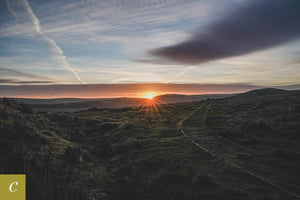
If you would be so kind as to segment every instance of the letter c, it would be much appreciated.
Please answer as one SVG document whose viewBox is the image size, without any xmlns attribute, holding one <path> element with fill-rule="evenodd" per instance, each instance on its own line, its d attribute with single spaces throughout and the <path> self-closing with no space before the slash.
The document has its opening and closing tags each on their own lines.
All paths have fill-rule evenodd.
<svg viewBox="0 0 300 200">
<path fill-rule="evenodd" d="M 17 190 L 18 189 L 12 190 L 12 186 L 15 184 L 16 185 L 18 185 L 18 183 L 19 182 L 15 181 L 14 182 L 10 184 L 9 188 L 10 192 L 16 192 Z"/>
</svg>

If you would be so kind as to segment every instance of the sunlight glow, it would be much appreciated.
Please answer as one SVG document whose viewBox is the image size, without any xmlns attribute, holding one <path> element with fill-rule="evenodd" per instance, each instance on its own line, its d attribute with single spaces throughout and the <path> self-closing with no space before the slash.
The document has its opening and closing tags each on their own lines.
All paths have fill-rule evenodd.
<svg viewBox="0 0 300 200">
<path fill-rule="evenodd" d="M 150 99 L 151 99 L 156 96 L 155 93 L 146 93 L 145 96 L 145 98 Z"/>
<path fill-rule="evenodd" d="M 141 106 L 141 110 L 145 110 L 146 115 L 147 114 L 151 114 L 156 113 L 160 118 L 160 114 L 159 109 L 162 109 L 161 104 L 164 104 L 164 102 L 160 101 L 157 96 L 159 94 L 152 92 L 147 92 L 149 93 L 144 93 L 143 97 L 145 98 L 138 106 L 138 107 Z"/>
</svg>

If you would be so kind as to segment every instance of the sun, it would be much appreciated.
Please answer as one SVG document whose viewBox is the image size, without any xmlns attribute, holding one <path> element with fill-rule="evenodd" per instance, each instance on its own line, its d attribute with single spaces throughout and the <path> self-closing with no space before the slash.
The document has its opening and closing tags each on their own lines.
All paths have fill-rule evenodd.
<svg viewBox="0 0 300 200">
<path fill-rule="evenodd" d="M 145 98 L 146 98 L 150 100 L 154 97 L 155 97 L 155 94 L 153 93 L 147 93 L 145 94 Z"/>
<path fill-rule="evenodd" d="M 145 92 L 144 94 L 143 92 L 143 97 L 142 101 L 136 106 L 141 108 L 141 111 L 146 111 L 144 112 L 148 115 L 149 114 L 157 113 L 158 116 L 161 117 L 160 112 L 160 110 L 163 110 L 162 105 L 164 102 L 160 100 L 159 101 L 158 93 L 154 92 Z"/>
</svg>

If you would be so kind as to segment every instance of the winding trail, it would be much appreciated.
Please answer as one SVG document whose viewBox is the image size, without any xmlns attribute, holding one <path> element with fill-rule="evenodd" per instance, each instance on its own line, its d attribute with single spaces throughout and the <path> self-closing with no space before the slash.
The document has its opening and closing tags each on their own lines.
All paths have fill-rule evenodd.
<svg viewBox="0 0 300 200">
<path fill-rule="evenodd" d="M 205 121 L 208 113 L 212 103 L 208 103 L 200 106 L 194 111 L 185 119 L 178 123 L 178 127 L 181 133 L 187 138 L 196 146 L 214 157 L 221 160 L 225 163 L 251 176 L 260 181 L 286 193 L 295 198 L 300 200 L 300 195 L 297 194 L 271 181 L 264 176 L 258 174 L 254 169 L 257 168 L 257 164 L 266 159 L 262 153 L 253 150 L 245 147 L 219 135 L 205 132 Z M 247 159 L 251 159 L 255 160 L 255 164 L 251 166 L 251 162 L 245 162 L 240 159 L 234 152 L 239 152 L 239 155 L 244 155 Z M 188 124 L 197 125 L 193 127 L 191 125 L 184 128 L 184 124 Z"/>
</svg>

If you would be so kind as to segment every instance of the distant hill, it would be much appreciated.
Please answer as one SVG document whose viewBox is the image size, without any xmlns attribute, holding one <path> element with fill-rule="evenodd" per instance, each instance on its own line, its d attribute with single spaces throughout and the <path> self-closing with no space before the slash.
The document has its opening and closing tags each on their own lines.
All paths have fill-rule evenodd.
<svg viewBox="0 0 300 200">
<path fill-rule="evenodd" d="M 91 99 L 74 98 L 62 98 L 46 99 L 42 99 L 24 98 L 9 98 L 19 103 L 32 104 L 53 104 L 64 103 L 68 103 L 81 102 L 88 101 Z"/>
<path fill-rule="evenodd" d="M 271 88 L 266 88 L 262 89 L 254 90 L 248 92 L 235 95 L 231 97 L 228 98 L 242 101 L 255 101 L 259 99 L 263 99 L 267 100 L 268 99 L 271 101 L 275 98 L 284 96 L 288 94 L 298 94 L 299 92 L 299 90 L 286 90 Z"/>
<path fill-rule="evenodd" d="M 173 103 L 186 102 L 190 102 L 204 100 L 208 98 L 224 98 L 229 97 L 234 95 L 236 94 L 215 94 L 197 95 L 189 95 L 171 94 L 164 94 L 166 95 L 161 95 L 154 97 L 157 99 L 165 103 Z"/>
<path fill-rule="evenodd" d="M 142 102 L 143 99 L 139 98 L 128 98 L 94 99 L 79 99 L 73 98 L 67 99 L 63 98 L 65 99 L 13 99 L 19 103 L 24 103 L 30 106 L 34 111 L 41 112 L 74 112 L 82 110 L 84 110 L 95 107 L 102 108 L 113 108 L 130 107 L 135 106 Z"/>
<path fill-rule="evenodd" d="M 24 103 L 30 106 L 34 111 L 41 112 L 72 112 L 89 109 L 94 107 L 103 108 L 113 108 L 130 107 L 137 106 L 144 101 L 144 98 L 105 98 L 93 99 L 71 98 L 44 99 L 15 98 L 10 98 L 19 103 Z M 208 98 L 222 98 L 229 97 L 235 94 L 218 94 L 196 95 L 191 95 L 169 94 L 161 95 L 154 97 L 162 103 L 177 103 L 190 102 L 204 100 Z"/>
<path fill-rule="evenodd" d="M 263 88 L 265 89 L 260 89 L 254 90 L 244 93 L 236 95 L 237 96 L 248 97 L 253 96 L 251 97 L 258 96 L 262 96 L 275 95 L 288 93 L 288 91 L 287 90 L 271 88 Z"/>
<path fill-rule="evenodd" d="M 41 112 L 74 112 L 82 110 L 86 110 L 94 107 L 101 108 L 113 108 L 132 107 L 137 106 L 145 100 L 144 98 L 104 98 L 94 99 L 72 98 L 43 99 L 16 98 L 11 98 L 15 101 L 19 103 L 24 103 L 30 106 L 34 111 Z M 195 95 L 168 94 L 160 95 L 153 98 L 157 100 L 161 103 L 176 103 L 193 102 L 198 101 L 205 100 L 209 98 L 213 99 L 232 98 L 236 100 L 252 100 L 258 98 L 276 98 L 276 95 L 280 95 L 288 93 L 297 93 L 297 90 L 288 91 L 286 90 L 271 88 L 262 89 L 254 90 L 244 93 L 240 94 L 217 94 Z"/>
</svg>

